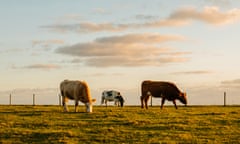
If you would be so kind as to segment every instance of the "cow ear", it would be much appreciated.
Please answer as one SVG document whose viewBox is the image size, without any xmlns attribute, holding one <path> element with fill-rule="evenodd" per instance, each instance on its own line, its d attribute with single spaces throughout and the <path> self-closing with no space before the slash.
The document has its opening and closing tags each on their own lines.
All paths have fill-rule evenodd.
<svg viewBox="0 0 240 144">
<path fill-rule="evenodd" d="M 96 102 L 96 99 L 92 99 L 92 102 Z"/>
<path fill-rule="evenodd" d="M 185 92 L 181 92 L 181 96 L 185 97 L 186 93 Z"/>
</svg>

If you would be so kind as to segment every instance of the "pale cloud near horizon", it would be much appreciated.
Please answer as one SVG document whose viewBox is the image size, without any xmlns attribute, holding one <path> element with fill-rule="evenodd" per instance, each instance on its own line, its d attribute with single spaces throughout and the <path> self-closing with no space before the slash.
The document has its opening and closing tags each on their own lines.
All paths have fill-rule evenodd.
<svg viewBox="0 0 240 144">
<path fill-rule="evenodd" d="M 8 49 L 0 50 L 0 54 L 7 53 L 17 53 L 21 52 L 26 51 L 26 49 L 18 48 L 12 48 Z"/>
<path fill-rule="evenodd" d="M 26 69 L 31 70 L 29 69 L 34 70 L 45 70 L 47 71 L 56 69 L 60 69 L 61 67 L 61 66 L 56 64 L 46 63 L 40 64 L 42 63 L 38 63 L 36 64 L 32 64 L 21 66 L 17 66 L 14 64 L 13 64 L 10 66 L 8 67 L 11 69 L 17 70 Z"/>
<path fill-rule="evenodd" d="M 238 78 L 239 79 L 228 80 L 222 81 L 221 84 L 222 87 L 233 88 L 240 88 L 240 79 Z"/>
<path fill-rule="evenodd" d="M 122 57 L 118 56 L 120 57 L 116 57 L 98 58 L 92 58 L 85 61 L 85 65 L 97 67 L 112 67 L 116 66 L 123 67 L 133 67 L 150 66 L 161 66 L 168 63 L 176 63 L 185 62 L 189 60 L 188 58 L 182 57 L 170 57 L 152 58 L 138 58 L 126 57 Z"/>
<path fill-rule="evenodd" d="M 205 7 L 200 11 L 195 7 L 188 7 L 180 8 L 172 12 L 169 16 L 164 19 L 153 20 L 149 20 L 149 16 L 147 21 L 143 23 L 127 23 L 118 24 L 110 22 L 101 23 L 97 23 L 88 21 L 78 23 L 68 24 L 55 24 L 42 26 L 39 28 L 42 28 L 52 30 L 58 32 L 75 32 L 79 33 L 94 32 L 108 31 L 110 32 L 123 31 L 128 29 L 149 28 L 172 27 L 182 26 L 187 25 L 192 23 L 192 21 L 199 21 L 207 24 L 214 25 L 224 25 L 240 21 L 240 9 L 236 8 L 223 12 L 220 11 L 219 7 L 213 6 L 207 6 L 209 7 Z"/>
<path fill-rule="evenodd" d="M 197 70 L 193 71 L 189 71 L 177 72 L 175 72 L 170 74 L 179 75 L 187 75 L 191 74 L 194 75 L 207 74 L 212 74 L 213 72 L 212 71 L 204 70 Z"/>
<path fill-rule="evenodd" d="M 53 64 L 31 64 L 33 65 L 28 65 L 21 68 L 30 69 L 44 69 L 48 70 L 53 69 L 58 69 L 61 67 L 59 65 Z"/>
<path fill-rule="evenodd" d="M 185 38 L 181 36 L 173 35 L 165 35 L 146 33 L 141 34 L 128 34 L 120 36 L 114 36 L 98 38 L 91 42 L 85 43 L 79 43 L 74 45 L 61 47 L 57 48 L 55 53 L 59 53 L 64 55 L 68 55 L 79 58 L 74 60 L 75 64 L 77 62 L 90 66 L 101 67 L 124 66 L 159 66 L 167 63 L 184 62 L 190 60 L 185 56 L 191 53 L 190 52 L 178 51 L 172 48 L 159 46 L 159 44 L 166 42 L 173 41 L 183 41 Z"/>
</svg>

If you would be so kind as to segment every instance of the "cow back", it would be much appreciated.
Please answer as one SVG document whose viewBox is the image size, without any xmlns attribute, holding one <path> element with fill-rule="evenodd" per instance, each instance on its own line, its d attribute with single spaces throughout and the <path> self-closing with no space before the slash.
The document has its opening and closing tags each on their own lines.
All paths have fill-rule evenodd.
<svg viewBox="0 0 240 144">
<path fill-rule="evenodd" d="M 103 90 L 102 97 L 105 97 L 103 98 L 109 101 L 114 101 L 115 97 L 119 96 L 120 94 L 120 92 L 113 90 L 108 90 L 110 91 L 105 90 L 104 92 Z"/>
<path fill-rule="evenodd" d="M 61 94 L 69 99 L 73 100 L 76 99 L 74 100 L 79 100 L 85 103 L 87 102 L 91 102 L 91 97 L 89 89 L 86 83 L 82 81 L 77 81 L 63 80 L 65 81 L 61 82 L 60 86 Z"/>
<path fill-rule="evenodd" d="M 164 96 L 169 100 L 175 99 L 181 92 L 180 91 L 176 86 L 176 85 L 170 82 L 158 81 L 143 81 L 142 86 L 142 96 L 148 95 L 152 95 L 154 97 L 160 97 Z"/>
</svg>

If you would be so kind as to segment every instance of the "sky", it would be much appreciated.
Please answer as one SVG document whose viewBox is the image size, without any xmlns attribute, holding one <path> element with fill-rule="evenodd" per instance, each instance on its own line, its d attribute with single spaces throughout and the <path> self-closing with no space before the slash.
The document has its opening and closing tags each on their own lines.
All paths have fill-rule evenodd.
<svg viewBox="0 0 240 144">
<path fill-rule="evenodd" d="M 142 81 L 146 80 L 167 81 L 175 83 L 181 90 L 187 93 L 189 105 L 216 105 L 223 104 L 223 93 L 227 92 L 227 104 L 240 104 L 240 71 L 239 64 L 240 44 L 239 40 L 240 34 L 240 0 L 171 0 L 167 1 L 159 0 L 110 0 L 77 0 L 4 0 L 0 0 L 0 15 L 1 19 L 0 34 L 0 69 L 1 75 L 0 88 L 1 104 L 9 103 L 9 95 L 12 94 L 14 104 L 27 104 L 32 102 L 32 93 L 36 94 L 37 104 L 58 104 L 59 85 L 64 79 L 75 80 L 83 80 L 87 82 L 90 88 L 92 97 L 97 99 L 96 105 L 100 105 L 101 93 L 105 90 L 119 90 L 124 97 L 127 105 L 140 105 L 139 97 L 141 94 L 140 90 Z M 160 105 L 160 99 L 154 99 L 153 104 Z"/>
</svg>

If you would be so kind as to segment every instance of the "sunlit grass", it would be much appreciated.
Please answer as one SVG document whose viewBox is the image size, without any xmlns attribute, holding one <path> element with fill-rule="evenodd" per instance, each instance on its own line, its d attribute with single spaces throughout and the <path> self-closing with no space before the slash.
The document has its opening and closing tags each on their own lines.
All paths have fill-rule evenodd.
<svg viewBox="0 0 240 144">
<path fill-rule="evenodd" d="M 162 110 L 158 107 L 150 107 L 148 110 L 142 109 L 139 106 L 115 107 L 94 106 L 94 113 L 85 113 L 85 108 L 80 106 L 78 114 L 74 112 L 64 113 L 59 106 L 0 106 L 0 143 L 159 143 L 163 142 L 172 143 L 236 143 L 240 142 L 240 107 L 205 106 L 199 107 L 181 107 L 177 110 L 173 107 L 166 107 Z M 71 106 L 69 110 L 74 109 Z"/>
</svg>

